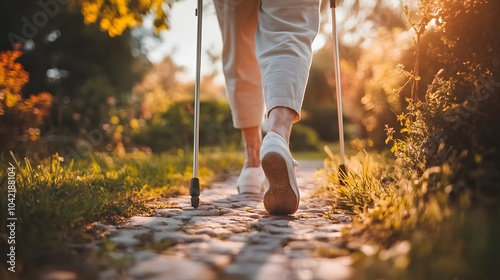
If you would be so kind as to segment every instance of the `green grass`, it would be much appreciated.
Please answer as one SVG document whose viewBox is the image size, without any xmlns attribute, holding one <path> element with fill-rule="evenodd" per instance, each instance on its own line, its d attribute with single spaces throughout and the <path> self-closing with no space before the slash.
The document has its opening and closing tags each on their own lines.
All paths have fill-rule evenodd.
<svg viewBox="0 0 500 280">
<path fill-rule="evenodd" d="M 135 153 L 120 157 L 96 152 L 82 161 L 67 161 L 57 155 L 41 162 L 34 162 L 27 159 L 17 159 L 13 157 L 3 158 L 0 170 L 0 189 L 2 199 L 0 203 L 2 233 L 5 227 L 7 202 L 3 194 L 7 194 L 7 168 L 12 165 L 16 170 L 16 205 L 15 214 L 17 218 L 16 226 L 16 261 L 18 268 L 24 266 L 26 271 L 35 264 L 38 266 L 56 262 L 66 262 L 69 255 L 78 255 L 84 249 L 84 245 L 91 237 L 84 233 L 85 226 L 93 222 L 114 223 L 132 215 L 146 215 L 151 213 L 155 207 L 162 205 L 157 202 L 159 198 L 188 194 L 190 181 L 192 176 L 192 154 L 180 150 L 174 154 L 149 155 L 142 153 Z M 207 149 L 202 151 L 199 158 L 200 164 L 199 176 L 202 186 L 207 186 L 211 182 L 240 169 L 243 162 L 243 156 L 237 152 L 218 149 Z M 1 252 L 7 252 L 6 236 L 2 235 Z M 1 254 L 2 265 L 5 264 L 5 254 Z"/>
<path fill-rule="evenodd" d="M 334 206 L 333 212 L 343 211 L 354 215 L 354 221 L 344 232 L 344 237 L 350 245 L 358 250 L 353 256 L 355 263 L 356 279 L 499 279 L 500 274 L 497 268 L 500 251 L 500 212 L 497 204 L 473 206 L 468 194 L 451 199 L 448 194 L 453 185 L 449 180 L 452 171 L 448 165 L 430 168 L 421 175 L 409 171 L 390 156 L 363 152 L 355 156 L 349 157 L 347 163 L 349 170 L 345 186 L 339 185 L 338 172 L 339 158 L 332 155 L 327 161 L 326 175 L 329 182 L 322 188 L 323 196 L 327 195 Z"/>
</svg>

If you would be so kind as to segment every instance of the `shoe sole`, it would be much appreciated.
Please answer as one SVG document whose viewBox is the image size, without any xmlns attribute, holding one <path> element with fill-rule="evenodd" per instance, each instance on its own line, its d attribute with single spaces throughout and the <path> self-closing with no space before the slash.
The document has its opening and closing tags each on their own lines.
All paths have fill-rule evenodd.
<svg viewBox="0 0 500 280">
<path fill-rule="evenodd" d="M 267 178 L 269 182 L 269 189 L 264 193 L 263 201 L 265 208 L 271 215 L 286 215 L 295 213 L 298 209 L 299 199 L 295 193 L 289 179 L 287 164 L 285 159 L 277 152 L 268 152 L 262 159 L 262 166 Z"/>
</svg>

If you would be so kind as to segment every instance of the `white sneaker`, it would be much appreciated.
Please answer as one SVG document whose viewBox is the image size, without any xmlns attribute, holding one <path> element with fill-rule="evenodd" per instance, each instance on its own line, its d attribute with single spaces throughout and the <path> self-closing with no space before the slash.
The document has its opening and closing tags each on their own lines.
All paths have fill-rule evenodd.
<svg viewBox="0 0 500 280">
<path fill-rule="evenodd" d="M 261 148 L 261 161 L 264 172 L 267 178 L 263 201 L 266 209 L 270 214 L 277 215 L 286 215 L 295 213 L 298 209 L 300 198 L 296 177 L 296 173 L 295 169 L 298 164 L 293 158 L 286 142 L 281 136 L 273 132 L 269 132 L 263 140 Z"/>
<path fill-rule="evenodd" d="M 262 167 L 244 167 L 241 172 L 238 178 L 236 183 L 240 194 L 261 194 L 264 188 L 265 180 L 265 175 Z"/>
</svg>

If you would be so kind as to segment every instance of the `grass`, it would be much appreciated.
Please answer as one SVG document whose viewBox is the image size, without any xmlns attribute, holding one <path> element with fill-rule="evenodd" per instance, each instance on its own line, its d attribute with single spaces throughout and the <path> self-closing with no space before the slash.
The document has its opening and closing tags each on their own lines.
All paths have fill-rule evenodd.
<svg viewBox="0 0 500 280">
<path fill-rule="evenodd" d="M 16 171 L 16 187 L 15 214 L 17 218 L 16 227 L 16 262 L 18 270 L 25 270 L 24 276 L 33 268 L 55 263 L 67 263 L 68 258 L 75 257 L 85 251 L 85 243 L 92 237 L 84 232 L 85 226 L 93 222 L 114 223 L 133 215 L 148 215 L 159 205 L 159 198 L 188 194 L 190 180 L 192 176 L 192 155 L 180 150 L 176 153 L 156 155 L 134 153 L 121 157 L 96 152 L 82 161 L 68 161 L 56 155 L 49 159 L 36 163 L 26 159 L 18 159 L 13 156 L 3 158 L 0 170 L 0 193 L 7 194 L 8 166 L 14 166 Z M 199 157 L 200 165 L 199 177 L 203 187 L 211 182 L 240 169 L 244 158 L 237 152 L 218 149 L 207 149 L 202 151 Z M 1 235 L 1 252 L 7 252 L 7 235 Z M 0 220 L 2 229 L 6 228 L 6 211 L 2 210 Z M 0 209 L 7 209 L 7 200 L 3 198 L 0 202 Z M 0 256 L 3 266 L 6 262 L 6 254 Z M 2 279 L 9 279 L 4 275 L 0 275 Z"/>
<path fill-rule="evenodd" d="M 354 221 L 343 231 L 347 249 L 334 247 L 319 248 L 316 254 L 321 257 L 338 257 L 354 252 L 356 279 L 499 279 L 497 265 L 500 254 L 500 213 L 494 204 L 473 207 L 469 195 L 456 198 L 451 204 L 448 194 L 452 185 L 449 179 L 452 170 L 446 165 L 430 168 L 421 175 L 410 171 L 388 154 L 348 151 L 347 163 L 349 170 L 345 185 L 339 184 L 338 173 L 339 159 L 332 150 L 339 147 L 328 145 L 324 152 L 294 153 L 297 159 L 324 159 L 328 154 L 324 175 L 328 181 L 321 190 L 321 197 L 328 197 L 333 205 L 332 213 L 345 212 L 352 215 Z M 82 161 L 67 161 L 56 155 L 49 159 L 36 163 L 26 159 L 4 158 L 0 171 L 0 192 L 7 193 L 8 180 L 7 167 L 15 166 L 17 187 L 16 200 L 16 264 L 23 269 L 19 279 L 30 279 L 32 272 L 41 267 L 78 264 L 70 269 L 90 279 L 96 278 L 91 269 L 97 264 L 119 268 L 128 262 L 127 256 L 112 254 L 115 244 L 104 243 L 101 251 L 91 251 L 85 246 L 93 237 L 84 230 L 93 222 L 114 223 L 132 215 L 148 215 L 157 207 L 164 207 L 159 198 L 187 194 L 192 170 L 191 154 L 179 149 L 178 153 L 155 155 L 135 153 L 120 157 L 96 152 Z M 200 177 L 203 187 L 239 170 L 243 162 L 243 156 L 237 152 L 218 149 L 206 149 L 200 155 Z M 3 233 L 0 251 L 7 252 L 7 235 Z M 0 273 L 0 279 L 14 279 L 3 268 Z M 1 211 L 0 227 L 5 228 L 6 212 Z M 171 245 L 155 243 L 152 249 L 161 250 Z M 7 209 L 7 199 L 0 201 L 0 209 Z M 7 262 L 4 253 L 0 257 L 3 265 Z"/>
<path fill-rule="evenodd" d="M 500 255 L 500 213 L 498 204 L 472 206 L 469 194 L 465 194 L 451 201 L 448 195 L 453 185 L 449 180 L 452 171 L 448 165 L 430 168 L 421 175 L 409 171 L 390 156 L 364 152 L 347 159 L 349 170 L 345 186 L 340 185 L 338 178 L 339 157 L 331 156 L 327 161 L 326 175 L 328 183 L 322 188 L 323 196 L 327 194 L 334 206 L 333 211 L 342 211 L 354 215 L 354 221 L 344 232 L 344 237 L 351 248 L 358 248 L 353 256 L 355 263 L 356 279 L 500 279 L 500 273 L 497 266 Z"/>
</svg>

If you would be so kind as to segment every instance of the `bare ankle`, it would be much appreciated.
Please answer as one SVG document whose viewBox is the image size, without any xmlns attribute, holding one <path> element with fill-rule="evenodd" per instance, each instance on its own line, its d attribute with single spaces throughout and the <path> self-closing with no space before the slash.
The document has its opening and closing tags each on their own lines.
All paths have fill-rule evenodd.
<svg viewBox="0 0 500 280">
<path fill-rule="evenodd" d="M 255 127 L 243 128 L 242 131 L 242 135 L 244 140 L 245 148 L 245 158 L 246 158 L 244 166 L 247 167 L 260 167 L 260 148 L 262 141 L 262 137 L 260 125 Z"/>
<path fill-rule="evenodd" d="M 292 126 L 296 118 L 297 114 L 294 110 L 286 107 L 276 107 L 270 111 L 269 116 L 270 127 L 269 130 L 270 132 L 274 132 L 284 138 L 287 143 L 289 143 L 289 140 Z"/>
</svg>

